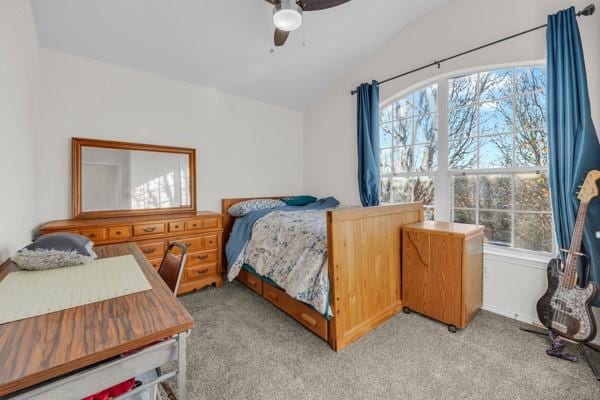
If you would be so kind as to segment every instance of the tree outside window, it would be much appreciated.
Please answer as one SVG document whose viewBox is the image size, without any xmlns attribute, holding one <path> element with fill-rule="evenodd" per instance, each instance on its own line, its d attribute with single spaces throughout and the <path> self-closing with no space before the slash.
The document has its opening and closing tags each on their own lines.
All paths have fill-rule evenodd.
<svg viewBox="0 0 600 400">
<path fill-rule="evenodd" d="M 427 219 L 434 219 L 434 180 L 431 173 L 437 170 L 437 141 L 438 121 L 437 104 L 438 98 L 437 85 L 432 85 L 411 93 L 394 102 L 381 110 L 380 115 L 380 170 L 382 178 L 381 183 L 381 197 L 383 203 L 396 203 L 418 201 L 423 201 Z"/>
<path fill-rule="evenodd" d="M 383 107 L 380 114 L 381 170 L 381 194 L 384 202 L 393 203 L 421 200 L 425 203 L 427 219 L 434 219 L 435 191 L 450 193 L 450 199 L 437 199 L 437 205 L 450 206 L 451 219 L 456 222 L 485 225 L 485 237 L 488 244 L 551 253 L 553 245 L 553 232 L 547 169 L 546 100 L 545 96 L 546 76 L 545 68 L 540 66 L 526 66 L 492 70 L 451 78 L 415 91 Z M 447 147 L 448 165 L 438 165 L 438 149 Z M 438 100 L 447 102 L 446 116 L 438 112 Z M 447 87 L 447 97 L 439 98 L 438 87 Z M 438 117 L 448 122 L 441 125 L 446 132 L 438 132 Z"/>
</svg>

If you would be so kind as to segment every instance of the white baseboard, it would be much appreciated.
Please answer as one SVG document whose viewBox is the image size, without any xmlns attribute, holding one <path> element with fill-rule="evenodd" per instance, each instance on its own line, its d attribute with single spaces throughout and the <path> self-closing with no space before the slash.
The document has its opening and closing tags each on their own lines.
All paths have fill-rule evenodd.
<svg viewBox="0 0 600 400">
<path fill-rule="evenodd" d="M 482 307 L 484 310 L 510 318 L 524 323 L 536 325 L 541 326 L 540 322 L 537 317 L 533 317 L 520 314 L 514 312 L 503 308 L 491 305 L 485 304 Z"/>
<path fill-rule="evenodd" d="M 484 304 L 481 309 L 516 320 L 525 323 L 534 325 L 543 328 L 538 318 L 524 315 L 516 313 L 512 311 L 501 308 L 496 306 Z M 600 346 L 600 335 L 590 343 L 595 345 Z"/>
</svg>

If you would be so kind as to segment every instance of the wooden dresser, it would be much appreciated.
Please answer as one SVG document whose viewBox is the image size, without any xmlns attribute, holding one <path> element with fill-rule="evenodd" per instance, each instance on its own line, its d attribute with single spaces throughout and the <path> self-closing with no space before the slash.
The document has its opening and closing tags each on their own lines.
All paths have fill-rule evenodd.
<svg viewBox="0 0 600 400">
<path fill-rule="evenodd" d="M 483 299 L 483 226 L 428 221 L 403 226 L 402 293 L 403 304 L 406 313 L 412 310 L 448 324 L 449 330 L 453 332 L 458 328 L 465 328 L 481 307 Z"/>
<path fill-rule="evenodd" d="M 135 242 L 154 268 L 158 269 L 167 246 L 170 241 L 178 240 L 188 246 L 188 256 L 178 294 L 184 293 L 213 284 L 219 287 L 223 284 L 222 272 L 222 219 L 220 214 L 209 212 L 195 212 L 197 213 L 144 216 L 132 216 L 108 218 L 86 219 L 74 219 L 49 222 L 41 227 L 41 233 L 66 232 L 77 233 L 87 237 L 97 245 Z"/>
</svg>

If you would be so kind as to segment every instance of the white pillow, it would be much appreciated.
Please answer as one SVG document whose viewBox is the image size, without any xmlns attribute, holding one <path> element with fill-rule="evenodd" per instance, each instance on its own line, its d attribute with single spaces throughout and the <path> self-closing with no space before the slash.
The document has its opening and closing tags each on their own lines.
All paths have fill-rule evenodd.
<svg viewBox="0 0 600 400">
<path fill-rule="evenodd" d="M 33 243 L 18 251 L 12 259 L 20 268 L 28 270 L 40 270 L 79 265 L 92 262 L 97 256 L 92 248 L 94 243 L 84 236 L 70 233 L 53 233 L 38 237 Z"/>
<path fill-rule="evenodd" d="M 270 209 L 287 205 L 283 201 L 274 199 L 254 199 L 237 203 L 231 206 L 227 211 L 230 216 L 237 217 L 241 217 L 251 212 L 260 210 L 265 209 Z"/>
</svg>

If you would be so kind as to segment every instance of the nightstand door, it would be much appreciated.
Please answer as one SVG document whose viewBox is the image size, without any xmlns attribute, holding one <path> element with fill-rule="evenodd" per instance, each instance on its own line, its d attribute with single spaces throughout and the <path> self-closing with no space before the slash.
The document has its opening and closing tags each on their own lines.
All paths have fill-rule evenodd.
<svg viewBox="0 0 600 400">
<path fill-rule="evenodd" d="M 430 261 L 430 234 L 426 232 L 403 230 L 403 258 L 402 293 L 403 305 L 417 312 L 426 314 L 431 305 L 432 300 L 430 286 L 431 276 L 431 271 L 429 267 Z"/>
<path fill-rule="evenodd" d="M 461 327 L 462 281 L 462 259 L 463 239 L 460 237 L 432 233 L 430 238 L 431 248 L 431 253 L 430 272 L 429 276 L 431 285 L 430 290 L 431 301 L 428 315 L 435 319 Z"/>
</svg>

